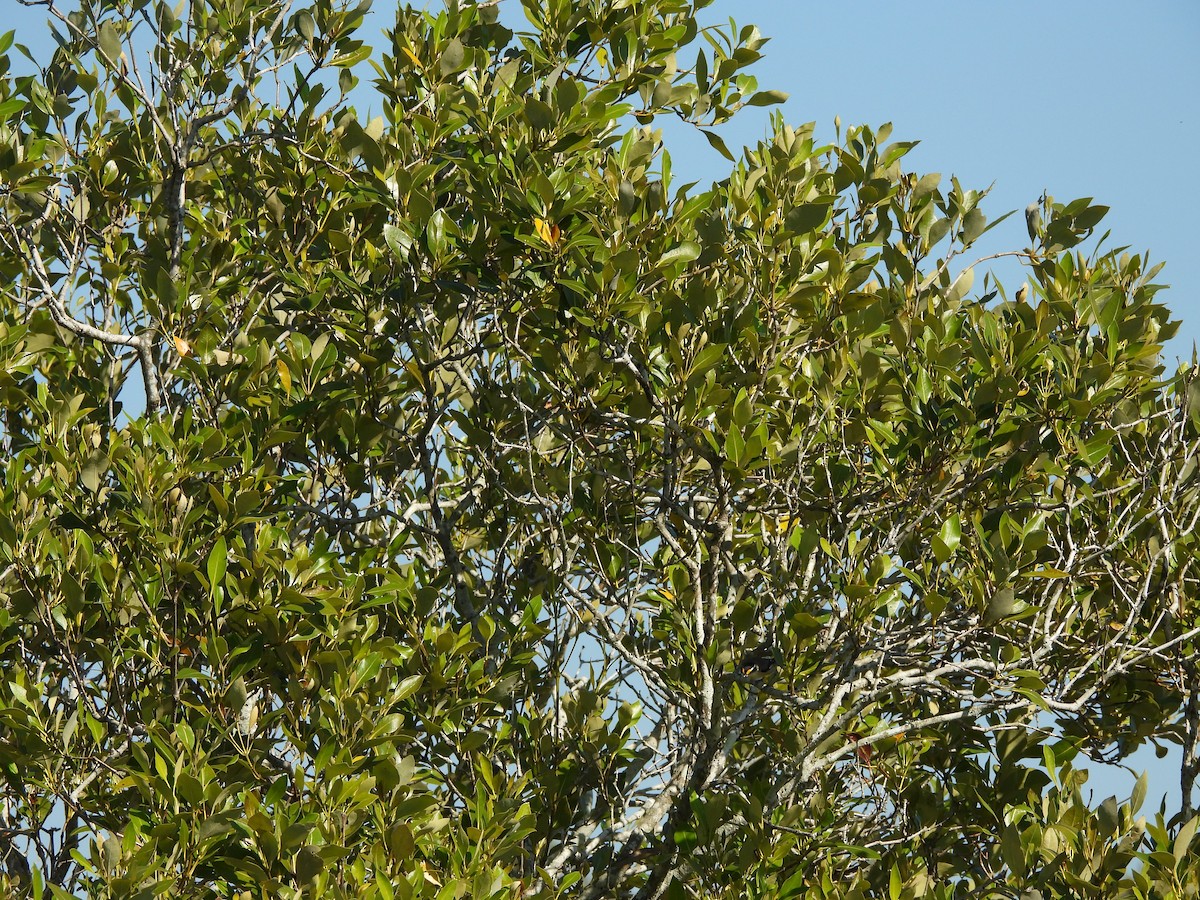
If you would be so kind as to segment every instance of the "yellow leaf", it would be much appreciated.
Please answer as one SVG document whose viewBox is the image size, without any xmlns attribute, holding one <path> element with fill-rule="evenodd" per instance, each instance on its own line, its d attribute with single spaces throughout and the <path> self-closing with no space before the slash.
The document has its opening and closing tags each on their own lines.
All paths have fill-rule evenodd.
<svg viewBox="0 0 1200 900">
<path fill-rule="evenodd" d="M 562 235 L 562 231 L 559 225 L 547 221 L 540 218 L 534 218 L 534 228 L 537 233 L 546 243 L 552 247 L 556 247 L 559 243 Z"/>
<path fill-rule="evenodd" d="M 419 365 L 414 361 L 411 360 L 405 364 L 405 368 L 422 387 L 424 386 L 424 379 Z"/>
<path fill-rule="evenodd" d="M 781 533 L 790 532 L 798 520 L 790 515 L 778 518 L 768 518 L 765 520 L 768 531 L 772 533 Z"/>
<path fill-rule="evenodd" d="M 603 67 L 607 67 L 608 61 L 608 52 L 606 47 L 599 47 L 596 52 L 596 60 L 599 65 Z"/>
<path fill-rule="evenodd" d="M 420 59 L 407 47 L 402 47 L 402 51 L 413 64 L 418 67 L 423 67 Z"/>
<path fill-rule="evenodd" d="M 533 222 L 535 230 L 540 237 L 549 245 L 554 246 L 555 242 L 554 236 L 550 225 L 546 220 L 539 218 L 535 218 Z"/>
<path fill-rule="evenodd" d="M 290 396 L 292 384 L 292 377 L 289 369 L 287 365 L 282 359 L 277 359 L 276 365 L 279 376 L 286 393 Z"/>
<path fill-rule="evenodd" d="M 172 335 L 172 341 L 178 355 L 182 358 L 186 358 L 192 354 L 192 349 L 190 343 L 176 335 Z"/>
</svg>

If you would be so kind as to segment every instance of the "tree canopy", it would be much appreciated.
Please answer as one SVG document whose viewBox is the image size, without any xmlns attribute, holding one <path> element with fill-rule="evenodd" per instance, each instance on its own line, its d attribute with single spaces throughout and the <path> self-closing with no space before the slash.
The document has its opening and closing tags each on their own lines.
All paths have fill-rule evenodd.
<svg viewBox="0 0 1200 900">
<path fill-rule="evenodd" d="M 983 192 L 904 168 L 911 141 L 889 142 L 890 127 L 847 127 L 831 144 L 776 114 L 763 141 L 733 154 L 715 129 L 742 108 L 780 102 L 747 72 L 766 42 L 754 26 L 711 25 L 710 0 L 522 0 L 523 22 L 491 3 L 453 2 L 432 12 L 401 7 L 381 41 L 363 28 L 369 0 L 19 0 L 45 9 L 57 50 L 39 59 L 11 32 L 0 38 L 0 441 L 0 887 L 20 896 L 433 898 L 1194 897 L 1200 884 L 1193 788 L 1200 761 L 1196 588 L 1200 395 L 1195 364 L 1168 368 L 1161 345 L 1176 331 L 1143 255 L 1106 247 L 1100 204 L 1040 197 L 1028 210 L 1029 245 L 979 259 L 971 247 L 988 229 Z M 1144 810 L 1145 776 L 1128 799 L 1092 797 L 1081 760 L 1121 761 L 1145 743 L 1179 750 L 1182 808 Z M 729 177 L 711 185 L 679 184 L 659 126 L 680 119 L 730 159 Z M 998 255 L 1023 272 L 1020 291 L 988 273 Z"/>
</svg>

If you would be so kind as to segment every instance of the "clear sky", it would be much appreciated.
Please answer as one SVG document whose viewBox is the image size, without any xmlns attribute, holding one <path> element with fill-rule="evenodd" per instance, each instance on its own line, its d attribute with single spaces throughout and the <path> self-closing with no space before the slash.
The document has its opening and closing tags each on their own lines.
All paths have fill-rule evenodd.
<svg viewBox="0 0 1200 900">
<path fill-rule="evenodd" d="M 782 108 L 789 122 L 817 121 L 820 134 L 830 138 L 835 115 L 845 124 L 893 122 L 893 140 L 921 140 L 905 161 L 913 170 L 957 175 L 966 188 L 996 184 L 984 208 L 992 219 L 1011 209 L 1022 210 L 1045 189 L 1061 201 L 1088 196 L 1112 208 L 1106 222 L 1114 246 L 1127 246 L 1168 264 L 1157 280 L 1173 285 L 1162 297 L 1184 324 L 1170 351 L 1189 357 L 1193 341 L 1200 338 L 1200 279 L 1188 223 L 1200 209 L 1200 181 L 1191 165 L 1200 143 L 1200 5 L 1192 0 L 1153 0 L 1136 4 L 1111 0 L 1010 0 L 1000 3 L 941 0 L 848 4 L 802 0 L 718 0 L 709 11 L 757 26 L 772 39 L 755 71 L 762 87 L 788 91 L 792 96 Z M 674 151 L 677 173 L 691 168 L 716 177 L 724 163 L 703 141 L 690 141 L 689 152 Z M 748 109 L 722 131 L 730 148 L 763 135 L 766 112 Z M 1023 216 L 1015 215 L 987 236 L 988 247 L 1020 248 L 1027 243 Z"/>
<path fill-rule="evenodd" d="M 1187 358 L 1200 337 L 1200 275 L 1187 224 L 1200 210 L 1200 182 L 1194 162 L 1200 143 L 1200 6 L 1196 0 L 1056 0 L 991 2 L 952 0 L 912 0 L 848 4 L 810 0 L 717 0 L 705 15 L 713 23 L 733 15 L 739 26 L 752 23 L 772 39 L 755 70 L 761 89 L 780 89 L 792 94 L 782 108 L 789 122 L 818 122 L 818 136 L 832 140 L 835 115 L 846 125 L 894 123 L 893 140 L 921 140 L 906 162 L 912 170 L 957 175 L 965 187 L 995 186 L 983 209 L 992 217 L 1023 208 L 1045 189 L 1062 201 L 1088 196 L 1112 209 L 1106 221 L 1112 246 L 1127 246 L 1168 264 L 1158 280 L 1172 287 L 1161 296 L 1184 325 L 1168 352 Z M 667 143 L 680 182 L 724 177 L 729 165 L 699 137 L 671 128 Z M 51 45 L 43 11 L 0 0 L 4 23 L 40 58 L 48 59 Z M 747 109 L 720 131 L 731 150 L 764 137 L 768 111 Z M 1023 216 L 1017 214 L 986 237 L 982 250 L 1020 248 L 1027 243 Z M 1177 775 L 1146 752 L 1133 765 L 1153 768 L 1151 807 L 1164 790 L 1178 797 Z M 1098 799 L 1111 792 L 1128 793 L 1128 779 L 1094 778 Z M 392 0 L 375 0 L 374 31 L 392 21 Z M 518 27 L 524 21 L 515 0 L 502 0 L 503 17 Z"/>
</svg>

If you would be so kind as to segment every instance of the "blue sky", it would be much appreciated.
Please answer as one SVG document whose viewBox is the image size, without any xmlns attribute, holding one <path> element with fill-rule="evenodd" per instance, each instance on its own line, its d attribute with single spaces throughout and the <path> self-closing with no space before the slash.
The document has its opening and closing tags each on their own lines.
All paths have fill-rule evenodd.
<svg viewBox="0 0 1200 900">
<path fill-rule="evenodd" d="M 846 125 L 894 123 L 893 140 L 920 140 L 906 161 L 913 170 L 957 175 L 966 188 L 996 184 L 984 208 L 991 218 L 1024 207 L 1046 189 L 1060 201 L 1089 196 L 1112 209 L 1106 221 L 1111 243 L 1167 262 L 1159 281 L 1172 286 L 1161 296 L 1184 325 L 1168 349 L 1171 356 L 1189 357 L 1200 334 L 1200 282 L 1189 224 L 1200 209 L 1200 183 L 1193 161 L 1200 143 L 1200 6 L 1195 0 L 1152 0 L 1135 4 L 1110 0 L 1010 0 L 1000 3 L 941 0 L 848 4 L 795 0 L 717 0 L 705 15 L 714 23 L 733 15 L 739 25 L 753 23 L 772 39 L 754 72 L 762 88 L 785 90 L 792 95 L 782 109 L 790 122 L 817 121 L 819 136 L 832 140 L 835 115 Z M 698 136 L 673 128 L 667 138 L 679 181 L 722 178 L 729 165 Z M 48 59 L 51 44 L 44 11 L 3 0 L 5 23 L 40 58 Z M 765 135 L 768 111 L 747 109 L 720 131 L 732 150 Z M 1164 791 L 1178 797 L 1177 773 L 1145 751 L 1132 764 L 1152 769 L 1151 808 Z M 1023 217 L 1017 214 L 988 235 L 981 251 L 1020 248 L 1027 243 Z M 1127 793 L 1131 779 L 1098 773 L 1092 784 L 1099 799 L 1111 792 Z M 374 30 L 391 21 L 392 2 L 375 0 Z M 515 0 L 503 0 L 504 18 L 518 27 L 523 20 Z M 1000 270 L 1010 289 L 1020 276 Z"/>
<path fill-rule="evenodd" d="M 787 90 L 792 96 L 782 108 L 789 122 L 817 121 L 819 132 L 830 138 L 835 115 L 845 124 L 893 122 L 893 140 L 921 140 L 906 162 L 916 171 L 955 174 L 967 188 L 996 184 L 985 206 L 990 218 L 1024 207 L 1046 189 L 1061 201 L 1089 195 L 1112 209 L 1106 220 L 1112 243 L 1168 263 L 1158 280 L 1173 285 L 1162 297 L 1184 324 L 1170 351 L 1187 357 L 1200 333 L 1200 274 L 1192 267 L 1197 256 L 1188 223 L 1200 208 L 1200 185 L 1190 165 L 1200 143 L 1200 5 L 1190 0 L 1136 4 L 1074 0 L 983 2 L 838 3 L 770 0 L 717 1 L 712 10 L 758 26 L 771 40 L 756 71 L 761 87 Z M 716 177 L 723 162 L 703 141 L 690 141 L 687 151 L 673 150 L 677 173 L 692 168 Z M 748 110 L 723 131 L 730 147 L 758 139 L 764 132 L 765 112 Z M 987 248 L 1017 249 L 1028 243 L 1022 215 L 1016 215 L 987 236 Z"/>
</svg>

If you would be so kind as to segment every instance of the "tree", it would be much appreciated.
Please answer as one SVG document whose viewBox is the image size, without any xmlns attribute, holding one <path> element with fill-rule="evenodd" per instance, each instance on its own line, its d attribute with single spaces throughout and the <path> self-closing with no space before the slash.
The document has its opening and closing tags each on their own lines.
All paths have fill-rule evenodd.
<svg viewBox="0 0 1200 900">
<path fill-rule="evenodd" d="M 335 0 L 77 0 L 21 0 L 46 9 L 58 46 L 48 61 L 0 38 L 3 473 L 0 524 L 0 855 L 5 891 L 30 896 L 652 898 L 1196 896 L 1198 727 L 1196 585 L 1200 395 L 1195 364 L 1166 372 L 1161 345 L 1175 330 L 1144 258 L 1091 241 L 1105 207 L 1043 197 L 1029 214 L 1030 246 L 1010 252 L 1028 281 L 1012 298 L 968 251 L 988 227 L 980 192 L 903 169 L 910 142 L 887 143 L 889 128 L 852 127 L 830 145 L 775 116 L 768 139 L 734 157 L 713 129 L 743 107 L 780 101 L 745 72 L 765 43 L 757 29 L 703 25 L 704 0 L 522 2 L 528 23 L 504 22 L 494 2 L 398 13 L 379 53 L 360 38 L 366 7 Z M 1089 797 L 1079 755 L 1119 762 L 1144 743 L 1182 747 L 1182 809 L 1140 817 L 1145 778 L 1127 801 Z M 732 162 L 729 178 L 707 187 L 676 185 L 657 120 L 689 122 Z M 32 59 L 33 74 L 14 74 L 13 51 Z M 350 106 L 369 90 L 375 119 Z"/>
</svg>

